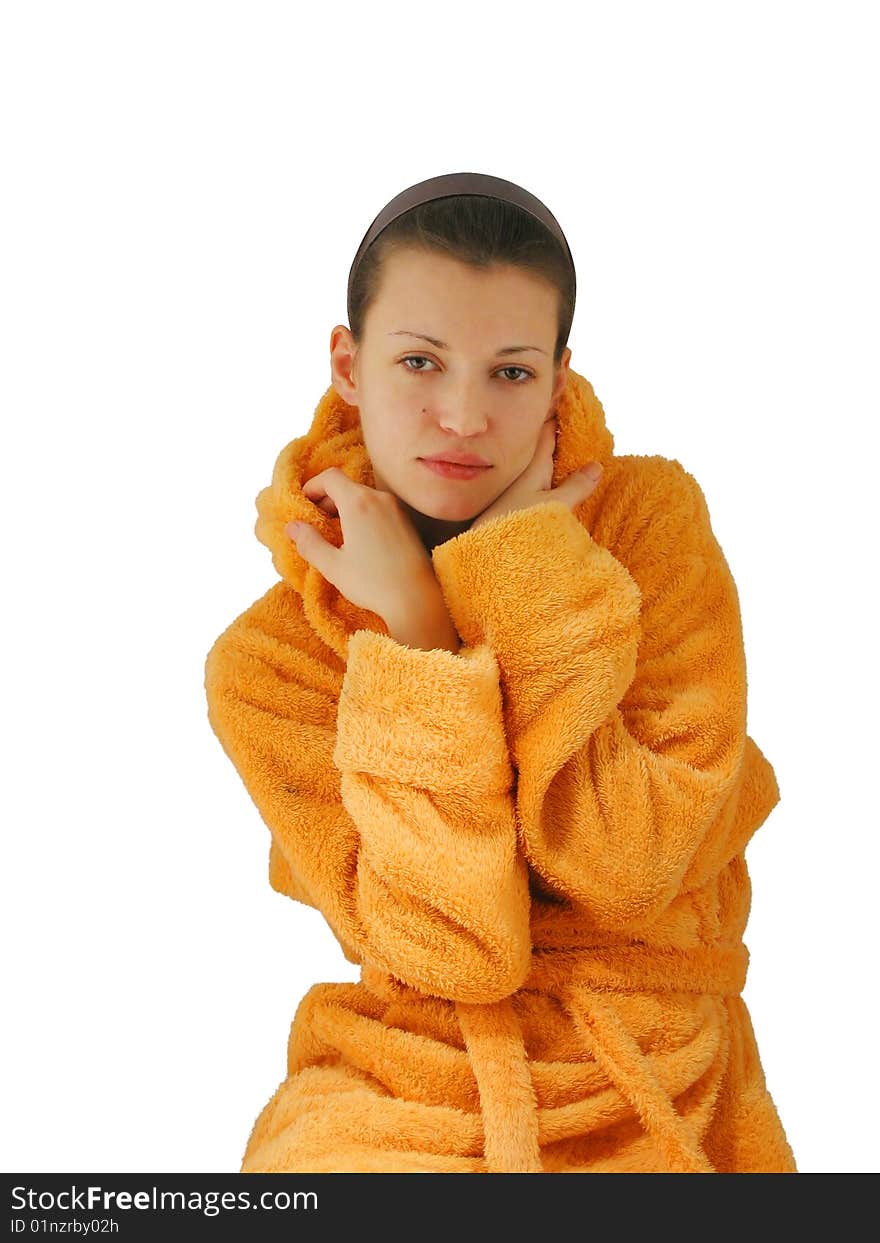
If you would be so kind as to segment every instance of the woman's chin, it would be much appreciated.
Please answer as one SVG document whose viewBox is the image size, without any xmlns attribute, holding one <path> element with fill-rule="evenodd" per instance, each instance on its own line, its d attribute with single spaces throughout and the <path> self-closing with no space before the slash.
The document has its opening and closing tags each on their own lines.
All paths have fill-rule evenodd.
<svg viewBox="0 0 880 1243">
<path fill-rule="evenodd" d="M 490 503 L 483 501 L 466 503 L 462 500 L 439 501 L 421 496 L 415 505 L 407 502 L 413 514 L 431 522 L 451 524 L 472 522 Z"/>
</svg>

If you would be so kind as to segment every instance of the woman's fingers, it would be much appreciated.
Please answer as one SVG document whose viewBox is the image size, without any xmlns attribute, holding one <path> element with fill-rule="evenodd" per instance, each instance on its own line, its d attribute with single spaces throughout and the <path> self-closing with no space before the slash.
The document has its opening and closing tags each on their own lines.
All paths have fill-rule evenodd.
<svg viewBox="0 0 880 1243">
<path fill-rule="evenodd" d="M 601 477 L 603 469 L 600 463 L 594 462 L 575 470 L 552 492 L 553 499 L 563 500 L 573 509 L 593 493 Z"/>
<path fill-rule="evenodd" d="M 305 482 L 302 487 L 303 495 L 327 513 L 339 514 L 339 499 L 343 496 L 350 495 L 352 490 L 358 488 L 340 468 L 331 466 Z"/>
<path fill-rule="evenodd" d="M 393 494 L 353 482 L 339 467 L 330 467 L 303 484 L 303 494 L 318 507 L 333 506 L 340 516 L 343 540 L 340 547 L 325 539 L 315 525 L 306 521 L 301 531 L 291 530 L 291 523 L 285 529 L 294 541 L 299 554 L 353 604 L 376 613 L 384 619 L 408 601 L 418 602 L 416 585 L 424 581 L 426 569 L 432 573 L 430 560 L 421 539 L 397 498 Z"/>
<path fill-rule="evenodd" d="M 284 530 L 293 540 L 300 555 L 310 564 L 317 568 L 324 578 L 336 587 L 335 575 L 331 560 L 339 557 L 339 550 L 327 542 L 316 529 L 307 522 L 288 523 Z"/>
</svg>

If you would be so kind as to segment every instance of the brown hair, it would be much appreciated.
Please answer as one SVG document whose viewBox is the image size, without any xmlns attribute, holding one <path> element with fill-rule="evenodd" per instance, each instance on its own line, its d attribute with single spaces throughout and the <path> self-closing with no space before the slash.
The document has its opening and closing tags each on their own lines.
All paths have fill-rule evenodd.
<svg viewBox="0 0 880 1243">
<path fill-rule="evenodd" d="M 365 315 L 379 292 L 384 260 L 399 249 L 412 248 L 441 253 L 485 271 L 495 265 L 514 265 L 541 276 L 558 290 L 558 327 L 553 358 L 558 367 L 568 340 L 574 313 L 575 285 L 571 261 L 548 230 L 527 211 L 502 199 L 476 194 L 446 196 L 418 205 L 391 221 L 367 248 L 354 274 L 349 297 L 349 328 L 357 345 L 363 340 Z"/>
</svg>

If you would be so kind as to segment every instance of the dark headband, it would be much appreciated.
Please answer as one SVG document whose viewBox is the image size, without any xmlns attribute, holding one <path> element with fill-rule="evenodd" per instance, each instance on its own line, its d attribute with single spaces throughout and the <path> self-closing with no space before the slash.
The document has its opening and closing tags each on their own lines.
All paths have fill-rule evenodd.
<svg viewBox="0 0 880 1243">
<path fill-rule="evenodd" d="M 480 195 L 499 199 L 521 208 L 538 220 L 557 241 L 568 258 L 572 273 L 573 293 L 576 289 L 575 266 L 567 240 L 557 220 L 542 201 L 522 187 L 510 181 L 486 174 L 471 172 L 459 172 L 437 176 L 408 187 L 392 199 L 378 214 L 363 237 L 351 267 L 348 282 L 348 315 L 351 324 L 351 309 L 352 289 L 356 272 L 364 255 L 377 236 L 397 217 L 417 206 L 438 199 L 462 195 Z"/>
</svg>

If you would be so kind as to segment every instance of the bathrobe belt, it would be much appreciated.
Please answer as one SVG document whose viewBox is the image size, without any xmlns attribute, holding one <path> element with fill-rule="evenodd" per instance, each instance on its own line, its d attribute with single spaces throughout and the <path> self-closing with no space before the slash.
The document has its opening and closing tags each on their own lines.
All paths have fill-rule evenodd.
<svg viewBox="0 0 880 1243">
<path fill-rule="evenodd" d="M 740 993 L 744 987 L 749 957 L 747 947 L 742 943 L 698 946 L 687 950 L 654 948 L 636 944 L 606 947 L 534 947 L 530 974 L 520 988 L 553 993 L 570 1013 L 584 1044 L 657 1141 L 670 1172 L 710 1173 L 714 1170 L 633 1036 L 626 1028 L 610 998 L 616 992 L 690 992 L 721 995 Z M 478 1087 L 484 1134 L 484 1157 L 488 1173 L 541 1173 L 539 1111 L 513 995 L 488 1003 L 453 1003 Z M 384 974 L 363 967 L 364 982 L 378 984 Z"/>
</svg>

